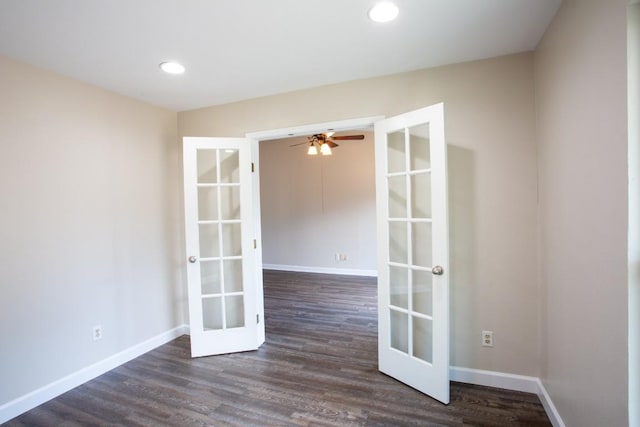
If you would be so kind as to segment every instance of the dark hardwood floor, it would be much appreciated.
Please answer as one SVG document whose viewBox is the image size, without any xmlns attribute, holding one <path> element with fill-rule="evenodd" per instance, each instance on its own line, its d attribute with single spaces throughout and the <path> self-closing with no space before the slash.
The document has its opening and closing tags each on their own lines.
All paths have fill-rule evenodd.
<svg viewBox="0 0 640 427">
<path fill-rule="evenodd" d="M 452 382 L 450 405 L 444 405 L 382 374 L 377 371 L 377 351 L 376 284 L 373 278 L 264 271 L 266 342 L 258 351 L 194 359 L 190 358 L 189 337 L 183 336 L 58 397 L 8 422 L 7 426 L 296 426 L 456 426 L 462 425 L 505 426 L 545 426 L 551 425 L 536 395 Z"/>
</svg>

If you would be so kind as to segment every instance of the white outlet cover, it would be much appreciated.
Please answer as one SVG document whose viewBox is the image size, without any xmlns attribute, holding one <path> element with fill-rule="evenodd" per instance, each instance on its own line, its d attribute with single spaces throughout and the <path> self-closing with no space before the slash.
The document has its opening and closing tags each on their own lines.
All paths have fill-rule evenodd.
<svg viewBox="0 0 640 427">
<path fill-rule="evenodd" d="M 99 324 L 98 326 L 94 326 L 92 332 L 92 336 L 94 341 L 96 340 L 100 340 L 102 337 L 102 328 Z"/>
<path fill-rule="evenodd" d="M 487 347 L 492 347 L 494 346 L 493 341 L 493 331 L 482 331 L 482 346 Z"/>
</svg>

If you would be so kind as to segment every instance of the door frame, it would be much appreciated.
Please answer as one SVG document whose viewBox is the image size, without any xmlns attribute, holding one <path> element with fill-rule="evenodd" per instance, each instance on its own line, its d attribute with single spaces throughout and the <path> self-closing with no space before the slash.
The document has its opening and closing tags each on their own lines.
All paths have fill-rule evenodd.
<svg viewBox="0 0 640 427">
<path fill-rule="evenodd" d="M 353 130 L 360 129 L 372 129 L 375 122 L 386 117 L 382 115 L 368 117 L 342 120 L 325 122 L 277 129 L 246 133 L 245 137 L 259 141 L 264 141 L 302 136 L 329 131 Z"/>
<path fill-rule="evenodd" d="M 373 130 L 374 123 L 385 118 L 385 116 L 379 115 L 369 117 L 332 121 L 304 125 L 253 132 L 249 132 L 245 134 L 245 138 L 249 138 L 253 140 L 251 144 L 251 154 L 258 169 L 252 174 L 254 193 L 254 197 L 253 201 L 255 209 L 254 222 L 254 232 L 258 241 L 256 257 L 256 270 L 261 271 L 263 266 L 262 247 L 261 213 L 259 159 L 259 146 L 260 142 L 278 139 L 290 138 L 298 136 L 306 136 L 327 131 L 340 131 L 345 130 L 368 129 Z M 257 292 L 257 311 L 264 323 L 264 291 L 262 275 L 258 275 Z M 265 328 L 258 328 L 258 345 L 261 345 L 266 340 L 265 332 Z"/>
</svg>

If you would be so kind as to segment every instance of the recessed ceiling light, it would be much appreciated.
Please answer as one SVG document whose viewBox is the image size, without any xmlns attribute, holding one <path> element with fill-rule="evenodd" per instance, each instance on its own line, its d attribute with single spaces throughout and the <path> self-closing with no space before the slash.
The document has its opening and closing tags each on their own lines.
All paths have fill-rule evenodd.
<svg viewBox="0 0 640 427">
<path fill-rule="evenodd" d="M 185 67 L 182 65 L 176 62 L 172 62 L 168 61 L 170 62 L 162 62 L 159 66 L 162 70 L 168 73 L 173 74 L 181 74 L 185 72 Z"/>
<path fill-rule="evenodd" d="M 399 10 L 395 4 L 391 2 L 382 2 L 377 4 L 369 10 L 368 17 L 375 22 L 388 22 L 394 19 L 398 16 Z"/>
</svg>

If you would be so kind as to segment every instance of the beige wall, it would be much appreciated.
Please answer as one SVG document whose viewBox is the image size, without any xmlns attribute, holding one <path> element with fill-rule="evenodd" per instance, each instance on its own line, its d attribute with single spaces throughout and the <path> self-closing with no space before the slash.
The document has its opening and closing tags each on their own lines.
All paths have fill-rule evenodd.
<svg viewBox="0 0 640 427">
<path fill-rule="evenodd" d="M 184 302 L 182 274 L 178 267 L 181 243 L 178 239 L 180 223 L 178 187 L 179 146 L 176 142 L 176 114 L 17 62 L 0 57 L 0 207 L 0 379 L 0 405 L 184 323 Z M 92 341 L 92 326 L 102 324 L 104 337 L 101 341 Z"/>
<path fill-rule="evenodd" d="M 543 298 L 542 311 L 543 319 L 542 376 L 543 382 L 566 424 L 570 426 L 627 426 L 627 145 L 625 0 L 565 0 L 535 54 L 536 97 L 538 124 L 541 241 L 540 245 Z"/>
<path fill-rule="evenodd" d="M 345 119 L 381 115 L 389 116 L 439 102 L 445 102 L 446 135 L 449 144 L 452 283 L 452 365 L 539 376 L 539 294 L 537 272 L 536 148 L 534 139 L 533 54 L 516 55 L 385 77 L 339 84 L 185 112 L 178 114 L 180 136 L 241 136 L 248 132 Z M 495 331 L 495 348 L 483 348 L 479 345 L 482 328 Z"/>
<path fill-rule="evenodd" d="M 636 0 L 628 9 L 627 23 L 628 27 L 627 44 L 628 118 L 628 140 L 629 186 L 628 190 L 629 206 L 628 256 L 629 264 L 629 314 L 628 318 L 629 330 L 629 426 L 640 426 L 640 275 L 640 1 Z"/>
<path fill-rule="evenodd" d="M 306 137 L 269 141 L 260 144 L 261 217 L 262 221 L 263 263 L 322 272 L 340 272 L 370 274 L 376 271 L 376 231 L 374 153 L 373 132 L 359 130 L 346 133 L 366 135 L 364 140 L 340 141 L 331 156 L 307 156 L 307 143 L 291 148 L 291 144 L 308 141 Z M 335 260 L 335 253 L 347 254 L 347 260 L 339 262 Z"/>
</svg>

